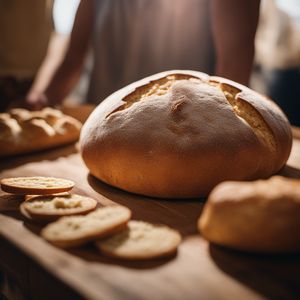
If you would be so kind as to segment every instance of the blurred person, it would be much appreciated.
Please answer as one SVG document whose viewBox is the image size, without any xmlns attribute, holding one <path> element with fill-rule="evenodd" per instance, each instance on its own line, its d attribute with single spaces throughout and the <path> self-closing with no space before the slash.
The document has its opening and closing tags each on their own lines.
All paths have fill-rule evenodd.
<svg viewBox="0 0 300 300">
<path fill-rule="evenodd" d="M 53 0 L 29 0 L 25 1 L 19 0 L 11 0 L 7 1 L 3 0 L 0 3 L 0 111 L 3 111 L 11 105 L 15 105 L 26 96 L 35 80 L 38 70 L 47 52 L 49 39 L 53 30 L 52 14 Z"/>
<path fill-rule="evenodd" d="M 296 0 L 281 1 L 269 0 L 263 0 L 262 5 L 261 12 L 256 40 L 256 61 L 261 66 L 263 78 L 266 84 L 266 93 L 283 109 L 292 125 L 300 126 L 300 1 Z"/>
<path fill-rule="evenodd" d="M 27 99 L 27 104 L 32 108 L 37 109 L 46 104 L 53 105 L 61 103 L 79 79 L 90 44 L 93 56 L 93 65 L 87 99 L 90 102 L 98 103 L 114 91 L 132 82 L 154 73 L 171 69 L 192 69 L 223 76 L 247 85 L 251 74 L 254 52 L 254 40 L 258 18 L 260 0 L 113 0 L 81 0 L 77 13 L 71 35 L 71 40 L 64 59 L 48 86 L 43 93 Z"/>
<path fill-rule="evenodd" d="M 68 41 L 68 36 L 71 30 L 74 17 L 79 0 L 30 0 L 26 2 L 22 0 L 14 0 L 8 1 L 0 0 L 0 111 L 13 107 L 24 106 L 25 98 L 35 97 L 36 94 L 40 94 L 48 84 L 55 70 L 62 60 Z"/>
</svg>

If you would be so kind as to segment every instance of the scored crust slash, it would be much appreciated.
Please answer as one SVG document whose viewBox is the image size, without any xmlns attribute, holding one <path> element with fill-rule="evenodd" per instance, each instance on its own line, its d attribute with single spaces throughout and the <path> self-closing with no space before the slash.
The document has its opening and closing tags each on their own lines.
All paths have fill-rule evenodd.
<svg viewBox="0 0 300 300">
<path fill-rule="evenodd" d="M 174 198 L 187 198 L 205 196 L 219 183 L 226 180 L 251 180 L 268 177 L 278 172 L 285 164 L 291 151 L 292 137 L 290 125 L 284 114 L 277 105 L 266 97 L 238 83 L 219 77 L 212 77 L 200 72 L 175 70 L 161 73 L 145 78 L 119 90 L 104 100 L 92 113 L 82 128 L 80 140 L 82 157 L 92 175 L 106 183 L 126 191 L 153 197 Z"/>
</svg>

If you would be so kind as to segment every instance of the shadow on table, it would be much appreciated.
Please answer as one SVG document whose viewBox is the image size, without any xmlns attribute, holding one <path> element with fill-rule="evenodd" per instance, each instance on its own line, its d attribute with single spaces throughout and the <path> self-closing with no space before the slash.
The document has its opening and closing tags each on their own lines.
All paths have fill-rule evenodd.
<svg viewBox="0 0 300 300">
<path fill-rule="evenodd" d="M 105 264 L 113 265 L 117 265 L 129 268 L 138 269 L 146 269 L 155 268 L 165 264 L 171 261 L 176 257 L 177 253 L 167 257 L 163 258 L 147 260 L 133 261 L 125 261 L 115 258 L 111 258 L 101 254 L 98 250 L 94 244 L 94 242 L 91 242 L 85 245 L 68 249 L 64 249 L 61 251 L 65 251 L 72 255 L 85 260 L 89 262 Z M 47 224 L 40 224 L 27 220 L 23 218 L 23 223 L 26 228 L 36 235 L 40 235 L 42 228 Z"/>
<path fill-rule="evenodd" d="M 281 175 L 285 177 L 297 179 L 300 179 L 300 169 L 295 167 L 293 167 L 289 165 L 285 165 L 283 169 L 280 171 L 279 175 Z"/>
<path fill-rule="evenodd" d="M 77 256 L 86 260 L 90 262 L 97 263 L 112 265 L 118 265 L 126 268 L 137 269 L 151 269 L 159 267 L 168 263 L 177 257 L 177 252 L 170 256 L 155 259 L 145 260 L 127 261 L 119 259 L 106 256 L 102 254 L 97 249 L 92 243 L 91 243 L 83 247 L 66 250 L 71 254 Z"/>
<path fill-rule="evenodd" d="M 300 299 L 300 255 L 284 255 L 256 254 L 246 253 L 230 250 L 216 245 L 210 244 L 209 253 L 213 261 L 221 270 L 235 279 L 269 299 Z"/>
<path fill-rule="evenodd" d="M 153 198 L 132 194 L 110 186 L 102 182 L 91 175 L 88 175 L 88 182 L 95 191 L 114 202 L 127 207 L 131 209 L 132 213 L 132 219 L 142 220 L 148 222 L 167 225 L 180 231 L 183 236 L 192 235 L 198 232 L 196 225 L 202 210 L 204 201 L 206 199 L 200 198 L 196 199 L 163 199 Z"/>
<path fill-rule="evenodd" d="M 0 165 L 0 171 L 5 171 L 3 170 L 15 168 L 19 166 L 21 166 L 27 163 L 43 161 L 44 160 L 54 160 L 60 157 L 65 157 L 78 152 L 76 144 L 71 144 L 57 147 L 52 149 L 49 149 L 32 153 L 24 154 L 11 157 L 1 158 Z"/>
<path fill-rule="evenodd" d="M 11 217 L 24 223 L 24 226 L 34 233 L 38 235 L 41 229 L 41 224 L 32 222 L 33 221 L 29 221 L 21 214 L 20 209 L 20 204 L 25 201 L 25 196 L 23 195 L 12 195 L 9 194 L 5 195 L 0 195 L 0 213 L 7 216 Z"/>
<path fill-rule="evenodd" d="M 3 195 L 0 195 L 0 211 L 1 213 L 6 212 L 10 212 L 19 211 L 19 205 L 25 200 L 25 196 L 23 195 L 18 195 L 7 194 Z"/>
</svg>

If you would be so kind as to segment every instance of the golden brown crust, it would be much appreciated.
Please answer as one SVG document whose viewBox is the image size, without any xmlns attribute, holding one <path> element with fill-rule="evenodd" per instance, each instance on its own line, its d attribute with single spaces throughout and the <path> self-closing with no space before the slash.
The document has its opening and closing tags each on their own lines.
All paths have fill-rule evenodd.
<svg viewBox="0 0 300 300">
<path fill-rule="evenodd" d="M 86 165 L 94 176 L 107 183 L 127 191 L 150 196 L 172 198 L 197 197 L 207 195 L 215 185 L 224 180 L 248 180 L 260 178 L 266 178 L 280 170 L 286 161 L 291 149 L 292 138 L 290 126 L 284 115 L 276 105 L 244 86 L 198 72 L 190 71 L 170 71 L 151 76 L 121 89 L 109 97 L 97 107 L 84 125 L 81 136 L 81 152 Z M 230 99 L 224 90 L 234 95 Z"/>
<path fill-rule="evenodd" d="M 0 151 L 0 156 L 9 156 L 43 150 L 73 142 L 78 140 L 81 127 L 81 123 L 77 120 L 71 117 L 65 115 L 58 110 L 50 108 L 44 108 L 44 110 L 32 112 L 25 109 L 13 109 L 4 114 L 0 114 L 0 142 L 1 146 Z"/>
<path fill-rule="evenodd" d="M 21 177 L 5 178 L 0 180 L 1 189 L 8 193 L 24 195 L 46 195 L 65 192 L 70 190 L 74 187 L 75 183 L 73 181 L 65 179 L 52 177 L 34 176 L 32 177 Z"/>
<path fill-rule="evenodd" d="M 198 221 L 198 228 L 204 238 L 214 243 L 238 250 L 260 252 L 300 252 L 300 240 L 299 236 L 300 226 L 300 181 L 298 180 L 275 176 L 268 180 L 262 180 L 251 182 L 225 182 L 218 185 L 211 193 Z"/>
<path fill-rule="evenodd" d="M 230 80 L 218 77 L 211 77 L 212 80 L 218 80 L 222 84 L 227 84 L 235 87 L 241 90 L 241 92 L 237 94 L 237 98 L 250 104 L 256 110 L 266 123 L 273 136 L 276 147 L 276 154 L 274 157 L 275 161 L 273 164 L 276 170 L 272 171 L 275 173 L 282 167 L 283 167 L 289 156 L 291 150 L 292 142 L 292 132 L 288 120 L 284 114 L 276 104 L 271 100 L 265 96 L 258 93 L 248 88 L 241 85 Z"/>
</svg>

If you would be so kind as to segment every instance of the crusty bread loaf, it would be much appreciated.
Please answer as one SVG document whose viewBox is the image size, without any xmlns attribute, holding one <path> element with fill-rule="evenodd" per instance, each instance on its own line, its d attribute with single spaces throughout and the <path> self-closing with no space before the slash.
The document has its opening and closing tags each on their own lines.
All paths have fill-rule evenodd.
<svg viewBox="0 0 300 300">
<path fill-rule="evenodd" d="M 203 237 L 214 243 L 239 250 L 261 252 L 300 252 L 300 180 L 289 179 L 278 176 L 275 176 L 268 180 L 260 180 L 252 182 L 224 182 L 215 187 L 209 196 L 198 222 L 198 227 Z"/>
<path fill-rule="evenodd" d="M 71 117 L 65 115 L 58 110 L 50 108 L 42 109 L 44 110 L 32 112 L 25 109 L 13 109 L 6 113 L 0 114 L 0 156 L 8 156 L 42 150 L 70 143 L 76 141 L 79 137 L 81 127 L 81 123 L 77 120 Z"/>
<path fill-rule="evenodd" d="M 289 123 L 283 113 L 272 101 L 242 85 L 219 77 L 210 77 L 203 73 L 191 71 L 167 71 L 138 81 L 116 92 L 103 101 L 93 112 L 84 125 L 81 135 L 81 150 L 82 156 L 91 173 L 102 181 L 127 191 L 150 196 L 173 198 L 206 196 L 215 185 L 224 180 L 248 180 L 267 177 L 279 171 L 287 160 L 291 150 L 292 136 Z"/>
</svg>

